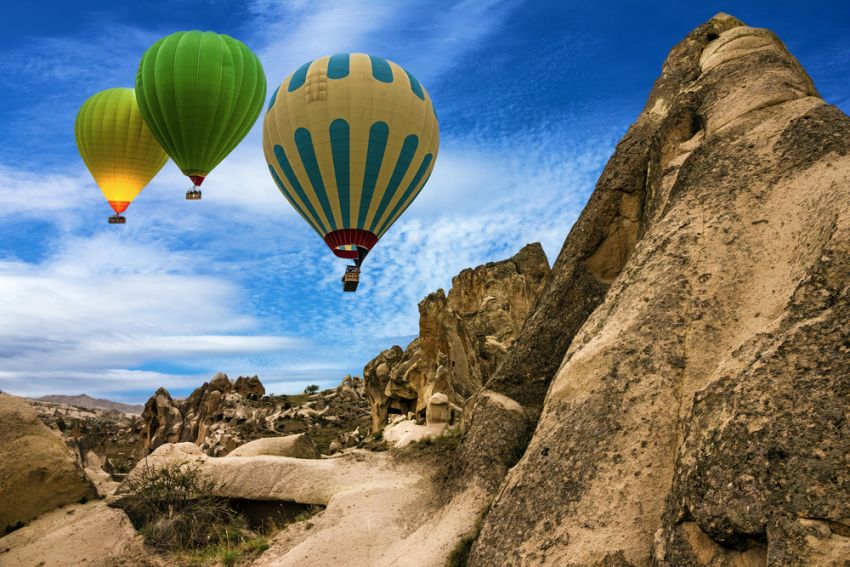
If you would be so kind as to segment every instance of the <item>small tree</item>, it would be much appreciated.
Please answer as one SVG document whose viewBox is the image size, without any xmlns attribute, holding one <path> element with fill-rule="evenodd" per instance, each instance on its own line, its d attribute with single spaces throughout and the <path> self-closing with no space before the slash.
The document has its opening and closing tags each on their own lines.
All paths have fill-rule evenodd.
<svg viewBox="0 0 850 567">
<path fill-rule="evenodd" d="M 319 390 L 319 386 L 315 384 L 312 384 L 308 386 L 304 389 L 305 394 L 314 394 L 318 392 Z"/>
</svg>

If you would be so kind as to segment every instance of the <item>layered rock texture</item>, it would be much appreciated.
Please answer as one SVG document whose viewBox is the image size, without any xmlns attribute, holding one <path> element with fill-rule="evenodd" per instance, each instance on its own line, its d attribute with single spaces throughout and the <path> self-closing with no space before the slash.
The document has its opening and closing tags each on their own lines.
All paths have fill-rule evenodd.
<svg viewBox="0 0 850 567">
<path fill-rule="evenodd" d="M 0 536 L 17 527 L 58 506 L 96 497 L 97 493 L 60 435 L 53 431 L 40 421 L 35 411 L 25 399 L 0 393 L 0 496 Z M 4 562 L 0 555 L 0 563 Z"/>
<path fill-rule="evenodd" d="M 143 457 L 165 443 L 190 442 L 198 445 L 203 452 L 211 456 L 223 456 L 242 444 L 256 439 L 308 432 L 320 450 L 326 453 L 336 441 L 335 450 L 356 445 L 368 434 L 369 411 L 365 397 L 363 381 L 357 377 L 347 376 L 336 389 L 312 395 L 290 396 L 266 396 L 264 387 L 258 377 L 241 377 L 233 382 L 224 374 L 220 373 L 194 391 L 185 399 L 174 399 L 165 388 L 160 388 L 148 401 L 142 414 L 141 440 L 139 454 Z"/>
<path fill-rule="evenodd" d="M 567 239 L 536 311 L 480 397 L 459 460 L 461 472 L 490 480 L 513 464 L 504 449 L 523 445 L 524 432 L 541 411 L 531 443 L 503 481 L 471 553 L 470 565 L 672 566 L 845 565 L 850 553 L 850 264 L 850 118 L 821 99 L 808 76 L 775 35 L 721 14 L 693 31 L 671 51 L 643 112 L 617 147 L 587 207 Z M 509 441 L 492 450 L 492 422 L 506 405 L 491 403 L 496 394 L 518 401 L 528 419 L 499 430 Z"/>
<path fill-rule="evenodd" d="M 420 422 L 425 420 L 429 402 L 435 394 L 440 394 L 458 408 L 488 380 L 514 341 L 528 315 L 537 303 L 549 273 L 549 264 L 540 244 L 529 244 L 510 259 L 465 270 L 453 278 L 448 295 L 441 289 L 420 301 L 419 335 L 404 351 L 397 345 L 383 352 L 367 364 L 364 370 L 364 378 L 371 409 L 371 430 L 378 432 L 386 425 L 389 414 L 414 414 Z"/>
</svg>

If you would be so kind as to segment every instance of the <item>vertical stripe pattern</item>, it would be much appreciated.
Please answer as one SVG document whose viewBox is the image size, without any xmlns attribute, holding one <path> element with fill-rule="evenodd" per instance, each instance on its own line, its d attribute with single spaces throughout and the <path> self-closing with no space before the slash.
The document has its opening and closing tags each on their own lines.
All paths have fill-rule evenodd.
<svg viewBox="0 0 850 567">
<path fill-rule="evenodd" d="M 355 228 L 364 229 L 366 218 L 383 160 L 388 138 L 388 127 L 386 123 L 382 122 L 377 122 L 370 128 L 365 171 L 362 186 L 362 194 L 357 224 Z"/>
<path fill-rule="evenodd" d="M 263 145 L 272 178 L 289 203 L 323 238 L 336 255 L 347 258 L 357 258 L 357 247 L 370 249 L 412 203 L 424 186 L 433 168 L 439 145 L 439 128 L 432 100 L 423 86 L 408 72 L 394 63 L 378 57 L 354 53 L 321 57 L 300 67 L 279 86 L 269 103 L 263 125 Z"/>
</svg>

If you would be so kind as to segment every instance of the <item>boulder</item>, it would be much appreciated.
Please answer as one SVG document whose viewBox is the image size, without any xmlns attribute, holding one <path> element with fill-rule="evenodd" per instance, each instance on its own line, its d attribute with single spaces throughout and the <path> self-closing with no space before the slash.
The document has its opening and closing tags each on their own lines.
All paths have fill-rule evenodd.
<svg viewBox="0 0 850 567">
<path fill-rule="evenodd" d="M 209 388 L 212 390 L 217 390 L 223 393 L 226 393 L 230 391 L 232 387 L 232 385 L 227 375 L 223 373 L 219 372 L 212 378 L 209 384 Z"/>
<path fill-rule="evenodd" d="M 256 375 L 251 377 L 238 377 L 233 386 L 233 391 L 247 399 L 255 400 L 259 399 L 265 395 L 265 389 L 258 377 Z"/>
<path fill-rule="evenodd" d="M 391 445 L 401 449 L 411 444 L 434 439 L 443 435 L 448 431 L 448 424 L 445 422 L 436 422 L 423 425 L 418 423 L 412 419 L 401 419 L 390 424 L 384 428 L 382 435 L 384 440 Z"/>
<path fill-rule="evenodd" d="M 430 425 L 435 424 L 446 424 L 452 422 L 452 409 L 448 397 L 444 394 L 440 393 L 436 393 L 431 396 L 428 403 L 426 424 Z"/>
<path fill-rule="evenodd" d="M 59 434 L 55 433 L 40 420 L 35 411 L 26 400 L 6 394 L 0 394 L 0 496 L 0 534 L 61 505 L 97 497 L 97 492 L 80 467 L 74 455 Z"/>
<path fill-rule="evenodd" d="M 319 458 L 319 453 L 311 438 L 306 434 L 297 434 L 283 437 L 273 437 L 254 440 L 238 447 L 229 453 L 229 456 L 237 457 L 250 457 L 262 455 L 268 455 L 281 456 L 305 459 L 312 459 Z"/>
</svg>

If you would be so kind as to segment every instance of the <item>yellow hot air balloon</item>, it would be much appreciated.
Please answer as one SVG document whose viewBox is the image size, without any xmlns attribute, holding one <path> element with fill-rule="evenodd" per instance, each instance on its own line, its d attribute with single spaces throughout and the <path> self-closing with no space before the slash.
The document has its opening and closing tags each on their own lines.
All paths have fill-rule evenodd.
<svg viewBox="0 0 850 567">
<path fill-rule="evenodd" d="M 120 215 L 165 164 L 168 158 L 144 121 L 138 107 L 134 88 L 112 88 L 93 95 L 85 102 L 78 113 L 75 125 L 75 133 L 78 150 L 88 169 L 116 214 L 109 217 L 110 224 L 124 224 L 125 218 Z"/>
<path fill-rule="evenodd" d="M 375 56 L 348 53 L 322 57 L 304 65 L 283 81 L 271 98 L 263 125 L 263 146 L 270 173 L 281 192 L 293 207 L 323 239 L 336 256 L 354 260 L 356 265 L 349 267 L 343 279 L 345 291 L 355 291 L 359 278 L 359 267 L 366 255 L 422 190 L 433 168 L 439 146 L 439 127 L 431 98 L 414 76 L 397 64 Z"/>
</svg>

